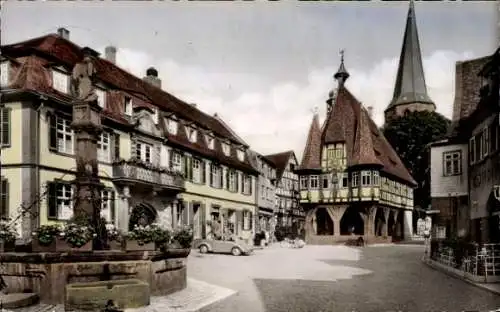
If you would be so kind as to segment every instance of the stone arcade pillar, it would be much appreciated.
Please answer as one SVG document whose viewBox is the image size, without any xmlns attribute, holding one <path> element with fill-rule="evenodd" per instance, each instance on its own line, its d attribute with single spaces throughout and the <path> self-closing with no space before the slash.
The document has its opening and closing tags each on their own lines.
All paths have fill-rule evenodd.
<svg viewBox="0 0 500 312">
<path fill-rule="evenodd" d="M 403 235 L 405 240 L 409 240 L 413 238 L 413 214 L 412 210 L 404 210 L 403 230 Z"/>
</svg>

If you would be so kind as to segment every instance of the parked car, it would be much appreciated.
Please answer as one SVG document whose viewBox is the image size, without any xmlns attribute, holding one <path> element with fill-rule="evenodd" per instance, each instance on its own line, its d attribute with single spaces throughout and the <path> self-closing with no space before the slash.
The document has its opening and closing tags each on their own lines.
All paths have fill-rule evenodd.
<svg viewBox="0 0 500 312">
<path fill-rule="evenodd" d="M 198 250 L 202 253 L 226 253 L 234 255 L 234 256 L 247 255 L 251 254 L 253 252 L 253 248 L 244 241 L 239 239 L 223 240 L 203 239 L 193 241 L 193 247 Z"/>
</svg>

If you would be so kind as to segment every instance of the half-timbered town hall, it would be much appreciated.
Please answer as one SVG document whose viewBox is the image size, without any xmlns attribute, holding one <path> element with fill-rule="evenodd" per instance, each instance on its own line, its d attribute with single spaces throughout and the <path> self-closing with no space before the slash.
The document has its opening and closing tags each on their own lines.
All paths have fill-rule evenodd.
<svg viewBox="0 0 500 312">
<path fill-rule="evenodd" d="M 345 241 L 350 238 L 362 236 L 366 242 L 385 241 L 412 235 L 413 189 L 416 183 L 396 153 L 371 118 L 370 108 L 366 108 L 350 93 L 345 84 L 349 76 L 342 57 L 340 68 L 334 76 L 338 83 L 336 90 L 332 90 L 327 101 L 327 114 L 324 124 L 320 126 L 318 113 L 314 114 L 301 163 L 297 171 L 300 177 L 300 202 L 306 211 L 306 241 L 311 244 L 327 244 Z"/>
</svg>

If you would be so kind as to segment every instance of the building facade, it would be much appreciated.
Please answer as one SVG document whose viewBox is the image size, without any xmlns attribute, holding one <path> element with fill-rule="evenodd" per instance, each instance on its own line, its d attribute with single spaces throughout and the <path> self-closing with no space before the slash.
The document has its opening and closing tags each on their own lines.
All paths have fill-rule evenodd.
<svg viewBox="0 0 500 312">
<path fill-rule="evenodd" d="M 273 233 L 276 225 L 275 213 L 277 213 L 276 204 L 276 189 L 275 185 L 276 179 L 276 169 L 273 163 L 271 162 L 265 157 L 253 151 L 249 151 L 249 159 L 256 169 L 260 172 L 257 182 L 256 200 L 258 209 L 256 224 L 256 230 Z"/>
<path fill-rule="evenodd" d="M 414 2 L 410 0 L 405 29 L 396 79 L 392 100 L 384 112 L 386 123 L 398 117 L 403 116 L 406 111 L 435 111 L 436 106 L 428 95 L 425 80 L 419 38 L 418 34 Z"/>
<path fill-rule="evenodd" d="M 298 162 L 294 152 L 292 151 L 288 151 L 284 152 L 265 156 L 268 161 L 276 167 L 276 179 L 275 183 L 276 189 L 276 205 L 277 213 L 275 214 L 276 224 L 285 227 L 290 227 L 293 233 L 299 233 L 302 228 L 303 228 L 305 220 L 305 215 L 299 204 L 299 181 L 298 176 L 295 172 L 298 166 Z"/>
<path fill-rule="evenodd" d="M 441 189 L 441 198 L 433 194 L 433 209 L 439 210 L 438 221 L 441 226 L 446 226 L 446 237 L 464 237 L 477 242 L 499 242 L 500 238 L 500 186 L 500 159 L 499 152 L 500 148 L 499 125 L 500 116 L 499 93 L 499 75 L 500 49 L 490 56 L 457 63 L 456 70 L 456 92 L 453 114 L 453 122 L 448 137 L 444 140 L 431 144 L 431 151 L 437 159 L 447 160 L 452 154 L 455 160 L 451 168 L 444 162 L 442 170 L 436 160 L 431 166 L 431 172 L 442 172 L 445 176 L 450 170 L 457 175 L 451 179 L 459 180 L 461 184 L 458 189 L 455 185 L 444 184 Z M 437 185 L 442 184 L 447 177 L 441 177 L 437 173 L 431 183 Z M 460 191 L 459 206 L 456 202 L 454 190 Z M 456 171 L 457 161 L 461 163 L 460 170 Z M 439 202 L 449 202 L 448 206 Z M 447 198 L 443 195 L 449 193 Z"/>
<path fill-rule="evenodd" d="M 327 102 L 327 114 L 324 124 L 320 127 L 318 114 L 315 113 L 309 132 L 302 161 L 297 171 L 300 178 L 300 203 L 306 212 L 306 242 L 313 244 L 330 244 L 344 241 L 354 236 L 362 236 L 366 242 L 383 241 L 396 237 L 400 239 L 412 236 L 413 189 L 415 182 L 393 149 L 370 117 L 369 113 L 344 85 L 349 76 L 342 59 L 341 65 L 335 77 L 338 81 L 338 88 L 330 92 Z"/>
<path fill-rule="evenodd" d="M 102 216 L 126 232 L 142 218 L 172 228 L 184 225 L 192 225 L 196 239 L 210 235 L 212 222 L 217 222 L 240 237 L 249 238 L 253 236 L 256 207 L 255 195 L 258 172 L 251 166 L 247 156 L 248 146 L 217 116 L 210 116 L 161 89 L 161 81 L 155 68 L 150 68 L 142 80 L 116 66 L 116 48 L 107 48 L 104 58 L 90 48 L 84 49 L 93 53 L 92 61 L 95 71 L 93 78 L 99 105 L 103 108 L 102 115 L 103 132 L 98 143 L 99 176 L 105 187 L 102 193 Z M 69 40 L 69 31 L 60 28 L 57 34 L 51 34 L 14 44 L 2 46 L 1 73 L 2 102 L 1 117 L 2 168 L 1 211 L 3 216 L 16 218 L 22 210 L 26 211 L 18 230 L 28 238 L 32 230 L 43 224 L 62 222 L 71 218 L 74 199 L 75 157 L 75 137 L 71 126 L 72 106 L 70 75 L 73 67 L 82 57 L 83 49 Z"/>
</svg>

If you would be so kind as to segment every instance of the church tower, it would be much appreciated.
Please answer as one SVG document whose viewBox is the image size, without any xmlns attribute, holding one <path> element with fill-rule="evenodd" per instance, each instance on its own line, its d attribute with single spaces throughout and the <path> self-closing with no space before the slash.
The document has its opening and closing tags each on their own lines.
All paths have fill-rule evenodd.
<svg viewBox="0 0 500 312">
<path fill-rule="evenodd" d="M 435 111 L 436 106 L 428 95 L 425 80 L 418 34 L 414 4 L 413 0 L 410 0 L 406 24 L 399 62 L 393 97 L 390 103 L 384 112 L 386 123 L 393 119 L 404 115 L 406 110 L 413 111 Z"/>
</svg>

